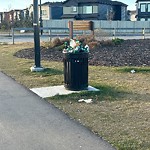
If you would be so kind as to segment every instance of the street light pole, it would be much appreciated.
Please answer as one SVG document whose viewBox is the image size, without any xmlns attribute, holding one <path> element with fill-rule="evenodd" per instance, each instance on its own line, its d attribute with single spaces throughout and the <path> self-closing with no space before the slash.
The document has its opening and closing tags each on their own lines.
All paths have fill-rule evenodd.
<svg viewBox="0 0 150 150">
<path fill-rule="evenodd" d="M 40 17 L 39 22 L 40 20 L 40 27 L 42 28 L 43 27 L 42 14 L 41 4 L 41 0 L 40 1 Z M 41 28 L 41 36 L 43 34 L 43 30 Z"/>
<path fill-rule="evenodd" d="M 41 59 L 40 52 L 40 43 L 39 28 L 38 9 L 38 0 L 33 0 L 33 20 L 34 36 L 34 45 L 35 61 L 35 66 L 31 67 L 31 71 L 44 71 L 42 70 L 45 68 L 41 67 L 41 62 L 40 64 Z"/>
</svg>

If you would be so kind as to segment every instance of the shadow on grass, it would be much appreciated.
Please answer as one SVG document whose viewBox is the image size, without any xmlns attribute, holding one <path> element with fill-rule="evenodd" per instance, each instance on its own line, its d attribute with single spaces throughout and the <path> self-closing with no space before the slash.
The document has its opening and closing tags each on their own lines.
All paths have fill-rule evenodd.
<svg viewBox="0 0 150 150">
<path fill-rule="evenodd" d="M 128 93 L 122 90 L 116 89 L 115 87 L 107 86 L 93 86 L 96 88 L 100 90 L 101 91 L 95 91 L 97 92 L 93 91 L 92 92 L 86 91 L 82 91 L 79 93 L 75 93 L 67 95 L 58 95 L 51 98 L 49 99 L 58 100 L 63 100 L 76 101 L 80 99 L 93 99 L 95 101 L 103 101 L 107 100 L 109 101 L 113 101 L 121 99 L 121 95 L 127 94 Z"/>
<path fill-rule="evenodd" d="M 118 72 L 127 73 L 132 71 L 130 70 L 134 70 L 136 74 L 137 73 L 150 73 L 150 68 L 146 67 L 125 67 L 123 68 L 118 68 L 116 69 Z"/>
<path fill-rule="evenodd" d="M 117 88 L 109 86 L 95 86 L 97 85 L 93 86 L 98 89 L 100 89 L 100 91 L 91 92 L 87 91 L 82 91 L 79 93 L 75 93 L 67 95 L 57 95 L 48 99 L 53 100 L 60 101 L 58 100 L 65 101 L 73 101 L 77 102 L 80 99 L 91 99 L 95 102 L 100 101 L 120 101 L 125 100 L 142 101 L 148 101 L 149 103 L 150 95 L 149 93 L 142 94 L 134 93 L 123 90 L 121 90 Z"/>
<path fill-rule="evenodd" d="M 55 75 L 62 75 L 63 73 L 63 71 L 61 70 L 50 68 L 45 68 L 44 71 L 40 72 L 31 72 L 30 70 L 26 70 L 23 72 L 24 74 L 37 75 L 42 75 L 40 76 L 45 77 Z"/>
</svg>

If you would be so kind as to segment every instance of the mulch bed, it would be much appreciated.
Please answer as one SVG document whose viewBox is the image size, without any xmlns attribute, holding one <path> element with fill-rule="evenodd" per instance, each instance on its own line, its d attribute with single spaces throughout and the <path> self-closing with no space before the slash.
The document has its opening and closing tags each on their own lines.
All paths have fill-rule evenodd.
<svg viewBox="0 0 150 150">
<path fill-rule="evenodd" d="M 150 66 L 150 39 L 147 39 L 143 40 L 126 40 L 122 43 L 119 45 L 105 45 L 90 50 L 89 57 L 89 65 L 93 65 L 98 66 L 96 65 L 107 66 Z M 41 48 L 41 60 L 56 61 L 62 61 L 62 51 L 52 48 L 54 49 L 49 49 L 42 47 Z M 14 56 L 21 58 L 35 59 L 34 58 L 34 50 L 33 48 L 31 49 L 24 49 L 19 51 L 14 54 Z"/>
</svg>

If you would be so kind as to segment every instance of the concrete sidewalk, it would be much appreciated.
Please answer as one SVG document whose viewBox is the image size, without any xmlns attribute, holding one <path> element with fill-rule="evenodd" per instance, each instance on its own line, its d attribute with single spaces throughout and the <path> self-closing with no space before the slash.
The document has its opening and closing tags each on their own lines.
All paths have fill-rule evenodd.
<svg viewBox="0 0 150 150">
<path fill-rule="evenodd" d="M 111 145 L 104 141 L 100 138 L 95 135 L 76 121 L 72 120 L 62 112 L 56 108 L 21 85 L 17 83 L 12 79 L 0 72 L 0 150 L 114 150 Z"/>
</svg>

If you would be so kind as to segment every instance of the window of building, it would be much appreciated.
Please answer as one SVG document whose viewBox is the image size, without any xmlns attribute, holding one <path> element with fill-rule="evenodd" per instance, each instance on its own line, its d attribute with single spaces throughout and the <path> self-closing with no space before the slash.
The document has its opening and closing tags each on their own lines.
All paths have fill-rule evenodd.
<svg viewBox="0 0 150 150">
<path fill-rule="evenodd" d="M 145 21 L 145 18 L 141 18 L 140 21 Z"/>
<path fill-rule="evenodd" d="M 147 6 L 147 11 L 150 12 L 150 3 L 148 3 Z"/>
<path fill-rule="evenodd" d="M 47 15 L 47 11 L 46 10 L 42 10 L 42 15 Z"/>
<path fill-rule="evenodd" d="M 93 10 L 92 6 L 83 6 L 83 13 L 86 14 L 90 14 L 94 11 Z"/>
<path fill-rule="evenodd" d="M 73 6 L 72 9 L 73 12 L 76 12 L 77 11 L 77 7 Z"/>
<path fill-rule="evenodd" d="M 141 12 L 146 12 L 146 4 L 141 4 L 140 7 Z"/>
</svg>

